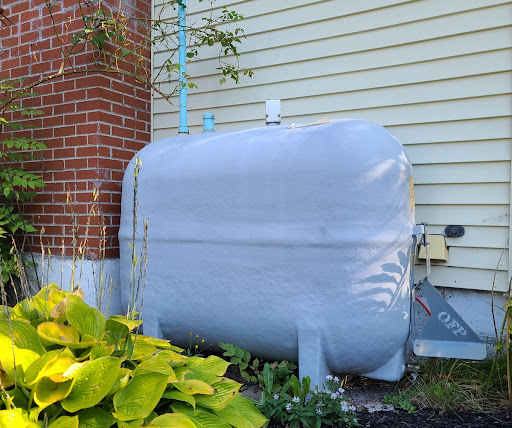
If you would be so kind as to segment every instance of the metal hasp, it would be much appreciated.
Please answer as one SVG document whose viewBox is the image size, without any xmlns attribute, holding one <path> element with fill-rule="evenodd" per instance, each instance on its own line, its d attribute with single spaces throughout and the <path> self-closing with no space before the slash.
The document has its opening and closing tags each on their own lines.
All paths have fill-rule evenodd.
<svg viewBox="0 0 512 428">
<path fill-rule="evenodd" d="M 180 67 L 179 76 L 180 87 L 179 96 L 179 103 L 180 125 L 177 133 L 189 133 L 189 130 L 187 120 L 187 69 L 186 62 L 187 58 L 186 53 L 186 0 L 182 0 L 178 6 L 179 28 L 179 63 Z"/>
<path fill-rule="evenodd" d="M 429 281 L 426 277 L 416 287 L 421 289 L 427 301 L 431 312 L 426 325 L 419 337 L 414 340 L 414 353 L 419 356 L 454 358 L 481 360 L 486 358 L 486 344 L 481 340 L 448 303 Z"/>
<path fill-rule="evenodd" d="M 281 100 L 265 100 L 266 112 L 266 125 L 281 125 Z"/>
<path fill-rule="evenodd" d="M 211 113 L 204 113 L 203 116 L 203 133 L 206 132 L 213 132 L 214 130 L 214 125 L 215 115 Z"/>
</svg>

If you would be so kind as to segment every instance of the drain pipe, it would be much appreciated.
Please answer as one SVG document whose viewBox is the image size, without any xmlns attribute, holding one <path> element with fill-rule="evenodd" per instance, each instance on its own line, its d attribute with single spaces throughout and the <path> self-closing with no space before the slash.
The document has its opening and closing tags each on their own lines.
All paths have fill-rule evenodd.
<svg viewBox="0 0 512 428">
<path fill-rule="evenodd" d="M 180 67 L 179 72 L 179 81 L 180 85 L 179 98 L 179 103 L 180 125 L 178 131 L 179 135 L 181 133 L 189 134 L 189 130 L 187 120 L 187 82 L 186 73 L 187 75 L 186 64 L 187 59 L 186 52 L 186 0 L 181 0 L 178 6 L 179 40 L 179 63 Z"/>
</svg>

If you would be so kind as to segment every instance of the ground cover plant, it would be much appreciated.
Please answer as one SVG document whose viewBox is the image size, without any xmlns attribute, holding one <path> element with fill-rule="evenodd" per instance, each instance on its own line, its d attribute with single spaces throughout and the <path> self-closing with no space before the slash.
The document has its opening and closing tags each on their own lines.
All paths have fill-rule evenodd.
<svg viewBox="0 0 512 428">
<path fill-rule="evenodd" d="M 137 328 L 143 321 L 115 315 L 107 319 L 98 311 L 83 302 L 79 292 L 65 292 L 52 283 L 38 292 L 36 296 L 23 300 L 12 308 L 3 305 L 0 323 L 0 426 L 7 428 L 32 427 L 65 428 L 91 427 L 95 428 L 152 426 L 157 427 L 220 427 L 260 427 L 267 421 L 250 401 L 239 394 L 240 384 L 223 376 L 229 363 L 218 357 L 188 357 L 167 341 L 137 334 Z"/>
</svg>

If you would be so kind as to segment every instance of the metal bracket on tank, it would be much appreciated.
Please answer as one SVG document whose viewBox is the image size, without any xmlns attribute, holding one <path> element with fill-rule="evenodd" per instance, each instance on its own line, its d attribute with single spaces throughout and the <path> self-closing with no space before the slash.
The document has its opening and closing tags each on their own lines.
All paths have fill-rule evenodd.
<svg viewBox="0 0 512 428">
<path fill-rule="evenodd" d="M 415 297 L 415 301 L 420 304 L 427 312 L 429 316 L 425 326 L 419 337 L 415 338 L 413 348 L 415 355 L 423 356 L 481 360 L 486 358 L 486 345 L 467 324 L 430 282 L 427 277 L 430 272 L 430 263 L 428 247 L 428 231 L 427 224 L 415 226 L 413 234 L 423 234 L 427 253 L 427 276 L 414 286 L 412 292 L 419 288 L 427 302 L 428 306 L 421 300 Z"/>
</svg>

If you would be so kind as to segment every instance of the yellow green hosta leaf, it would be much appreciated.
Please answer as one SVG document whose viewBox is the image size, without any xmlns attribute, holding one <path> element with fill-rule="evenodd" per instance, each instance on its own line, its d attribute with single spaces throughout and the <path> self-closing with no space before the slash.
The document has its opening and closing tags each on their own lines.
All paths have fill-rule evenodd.
<svg viewBox="0 0 512 428">
<path fill-rule="evenodd" d="M 50 342 L 64 346 L 68 346 L 71 344 L 78 344 L 80 340 L 80 336 L 77 330 L 72 327 L 52 322 L 44 322 L 37 327 L 37 331 L 41 337 Z"/>
<path fill-rule="evenodd" d="M 14 410 L 0 410 L 0 427 L 5 428 L 39 428 L 39 424 L 32 422 L 27 418 L 26 414 L 22 414 Z"/>
<path fill-rule="evenodd" d="M 192 379 L 188 380 L 184 380 L 180 381 L 172 382 L 172 386 L 173 386 L 185 394 L 191 395 L 198 394 L 212 395 L 216 393 L 216 389 L 204 382 L 196 379 Z"/>
<path fill-rule="evenodd" d="M 67 397 L 71 389 L 72 381 L 62 382 L 57 383 L 48 378 L 44 377 L 39 380 L 35 386 L 34 391 L 34 400 L 41 409 L 47 407 L 52 404 L 62 400 Z"/>
<path fill-rule="evenodd" d="M 78 416 L 62 416 L 58 418 L 47 427 L 49 428 L 79 428 L 79 420 Z"/>
<path fill-rule="evenodd" d="M 141 325 L 143 321 L 139 320 L 129 319 L 124 316 L 118 315 L 113 315 L 109 317 L 109 320 L 125 325 L 129 330 L 130 331 L 137 327 Z"/>
<path fill-rule="evenodd" d="M 49 377 L 52 381 L 57 382 L 64 382 L 74 378 L 78 372 L 82 367 L 87 364 L 84 362 L 75 362 L 74 360 L 67 358 L 59 358 L 48 370 L 45 376 Z"/>
<path fill-rule="evenodd" d="M 1 399 L 7 407 L 12 408 L 26 409 L 29 408 L 29 399 L 20 387 L 15 387 L 17 388 L 10 389 L 5 393 L 1 395 Z M 7 396 L 8 393 L 8 398 Z"/>
<path fill-rule="evenodd" d="M 98 339 L 102 336 L 105 331 L 106 321 L 102 313 L 86 304 L 80 297 L 71 294 L 66 297 L 67 301 L 66 312 L 67 319 L 70 325 L 76 329 L 81 335 L 88 335 Z"/>
<path fill-rule="evenodd" d="M 72 327 L 53 322 L 43 322 L 37 327 L 37 331 L 40 337 L 45 341 L 51 344 L 56 344 L 73 349 L 77 349 L 86 348 L 94 346 L 97 342 L 95 338 L 89 335 L 83 335 L 81 339 L 77 330 Z"/>
<path fill-rule="evenodd" d="M 220 377 L 214 375 L 208 372 L 203 371 L 195 368 L 189 368 L 188 363 L 186 367 L 176 368 L 176 375 L 183 380 L 196 379 L 211 385 L 220 379 Z M 184 377 L 183 375 L 184 372 Z"/>
<path fill-rule="evenodd" d="M 144 340 L 138 337 L 135 342 L 132 356 L 132 360 L 144 359 L 149 356 L 157 352 L 157 348 Z"/>
<path fill-rule="evenodd" d="M 116 380 L 110 391 L 109 391 L 107 395 L 112 395 L 116 393 L 118 391 L 126 387 L 131 377 L 132 371 L 126 368 L 121 368 L 118 373 L 117 379 Z"/>
<path fill-rule="evenodd" d="M 239 394 L 238 393 L 224 409 L 213 412 L 236 428 L 252 428 L 250 427 L 258 428 L 262 427 L 267 421 L 267 420 L 248 399 Z M 246 422 L 251 423 L 248 426 Z"/>
<path fill-rule="evenodd" d="M 177 381 L 176 376 L 171 366 L 165 362 L 161 360 L 155 359 L 151 359 L 145 361 L 138 365 L 135 370 L 135 374 L 136 372 L 144 370 L 163 374 L 168 376 L 168 382 L 173 382 Z"/>
<path fill-rule="evenodd" d="M 215 388 L 216 392 L 214 395 L 205 395 L 195 397 L 196 399 L 196 403 L 211 409 L 214 410 L 220 410 L 226 407 L 229 403 L 234 397 L 240 389 L 241 384 L 238 383 L 230 379 L 223 377 L 216 382 L 212 383 L 211 387 Z"/>
<path fill-rule="evenodd" d="M 132 340 L 135 341 L 135 338 L 140 338 L 144 340 L 146 342 L 156 347 L 157 348 L 166 349 L 170 349 L 171 347 L 170 341 L 156 338 L 154 337 L 137 334 L 132 334 Z"/>
<path fill-rule="evenodd" d="M 61 403 L 62 407 L 69 412 L 76 412 L 82 409 L 91 407 L 99 403 L 106 395 L 110 390 L 117 379 L 117 375 L 121 365 L 121 360 L 114 357 L 102 357 L 92 361 L 78 371 L 72 381 L 72 387 L 69 395 Z"/>
<path fill-rule="evenodd" d="M 37 310 L 42 318 L 49 318 L 53 309 L 60 301 L 66 297 L 66 292 L 60 290 L 56 284 L 52 283 L 45 287 L 40 290 L 31 300 L 34 306 Z"/>
<path fill-rule="evenodd" d="M 224 421 L 216 415 L 200 410 L 195 410 L 189 417 L 197 426 L 199 428 L 231 428 L 230 424 Z"/>
<path fill-rule="evenodd" d="M 163 350 L 156 353 L 153 359 L 160 359 L 168 363 L 173 367 L 179 367 L 185 365 L 186 361 L 187 361 L 187 357 L 171 350 Z"/>
<path fill-rule="evenodd" d="M 105 356 L 111 356 L 115 349 L 115 346 L 111 345 L 109 345 L 104 341 L 102 341 L 93 346 L 90 355 L 90 359 L 92 360 Z"/>
<path fill-rule="evenodd" d="M 197 428 L 193 421 L 187 416 L 183 414 L 179 413 L 168 413 L 157 417 L 152 421 L 152 425 L 156 427 L 163 428 Z"/>
<path fill-rule="evenodd" d="M 147 425 L 144 425 L 144 419 L 135 419 L 137 420 L 127 421 L 117 421 L 117 427 L 120 428 L 136 428 L 147 427 Z M 152 427 L 155 428 L 159 428 L 157 427 Z"/>
<path fill-rule="evenodd" d="M 15 346 L 21 349 L 29 349 L 41 355 L 46 351 L 41 344 L 36 330 L 32 325 L 27 322 L 18 320 L 6 321 L 8 320 L 0 320 L 0 334 L 13 338 Z"/>
<path fill-rule="evenodd" d="M 25 371 L 26 371 L 31 364 L 39 358 L 39 354 L 33 351 L 26 349 L 21 349 L 13 345 L 11 338 L 0 333 L 0 364 L 11 380 L 17 379 L 18 382 L 23 381 Z M 15 374 L 15 368 L 14 364 L 16 364 L 16 377 Z"/>
<path fill-rule="evenodd" d="M 186 415 L 189 416 L 196 410 L 189 405 L 184 402 L 177 401 L 173 401 L 170 406 L 174 413 L 181 413 Z"/>
<path fill-rule="evenodd" d="M 191 405 L 195 410 L 196 406 L 195 398 L 191 395 L 186 394 L 181 392 L 177 390 L 170 390 L 172 391 L 168 391 L 164 392 L 163 397 L 164 398 L 182 401 L 187 403 Z"/>
<path fill-rule="evenodd" d="M 110 413 L 103 409 L 95 407 L 92 408 L 84 409 L 78 412 L 79 424 L 79 428 L 109 428 L 115 423 L 115 419 Z"/>
<path fill-rule="evenodd" d="M 188 358 L 187 363 L 187 367 L 196 368 L 202 371 L 208 372 L 217 376 L 223 376 L 225 373 L 230 363 L 219 357 L 212 355 L 206 358 L 196 357 L 192 357 Z"/>
<path fill-rule="evenodd" d="M 29 386 L 37 381 L 44 376 L 47 369 L 53 362 L 55 360 L 59 358 L 63 351 L 63 349 L 56 350 L 50 351 L 44 354 L 32 363 L 27 369 L 25 373 L 26 384 Z"/>
<path fill-rule="evenodd" d="M 30 321 L 39 317 L 39 315 L 35 306 L 29 299 L 25 299 L 20 302 L 14 306 L 11 312 L 11 319 L 28 320 Z"/>
<path fill-rule="evenodd" d="M 116 411 L 113 415 L 117 419 L 123 421 L 127 421 L 135 419 L 146 418 L 153 410 L 161 399 L 167 385 L 168 376 L 160 373 L 152 372 L 143 370 L 134 374 L 134 377 L 130 380 L 125 388 L 119 391 L 114 395 L 113 400 L 114 407 Z"/>
</svg>

